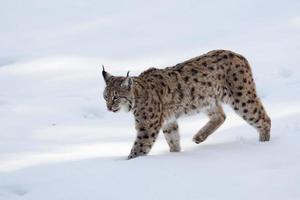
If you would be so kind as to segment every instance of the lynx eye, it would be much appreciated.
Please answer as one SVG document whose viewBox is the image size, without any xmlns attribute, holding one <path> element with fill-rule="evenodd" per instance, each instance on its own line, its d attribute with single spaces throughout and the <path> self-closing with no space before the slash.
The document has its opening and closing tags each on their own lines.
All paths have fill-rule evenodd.
<svg viewBox="0 0 300 200">
<path fill-rule="evenodd" d="M 107 100 L 108 99 L 107 95 L 104 95 L 104 99 Z"/>
<path fill-rule="evenodd" d="M 117 92 L 115 90 L 113 93 L 112 100 L 114 101 L 118 99 L 119 98 Z"/>
<path fill-rule="evenodd" d="M 114 101 L 120 98 L 116 96 L 113 96 L 112 99 Z"/>
</svg>

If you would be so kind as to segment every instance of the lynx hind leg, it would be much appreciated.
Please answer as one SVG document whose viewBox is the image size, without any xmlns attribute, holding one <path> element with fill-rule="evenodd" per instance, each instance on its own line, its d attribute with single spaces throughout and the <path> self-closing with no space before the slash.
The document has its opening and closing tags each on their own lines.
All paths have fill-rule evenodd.
<svg viewBox="0 0 300 200">
<path fill-rule="evenodd" d="M 257 116 L 254 118 L 254 120 L 248 117 L 246 120 L 250 122 L 249 123 L 257 129 L 259 133 L 259 140 L 262 142 L 269 141 L 270 139 L 271 121 L 270 117 L 267 114 L 260 100 L 261 99 L 256 99 L 255 108 L 253 109 L 253 113 L 254 113 L 256 107 Z"/>
<path fill-rule="evenodd" d="M 179 152 L 181 151 L 180 142 L 180 137 L 178 129 L 178 125 L 176 121 L 172 121 L 174 122 L 170 122 L 165 125 L 164 124 L 163 130 L 164 136 L 169 146 L 170 152 Z"/>
<path fill-rule="evenodd" d="M 241 99 L 242 100 L 236 99 L 232 102 L 232 106 L 237 114 L 239 114 L 245 121 L 258 130 L 259 134 L 259 140 L 262 142 L 271 140 L 270 139 L 270 138 L 271 121 L 264 108 L 259 98 L 250 99 L 248 98 L 241 98 Z"/>
<path fill-rule="evenodd" d="M 259 137 L 260 141 L 269 141 L 270 137 L 271 121 L 264 108 L 259 98 L 257 97 L 255 84 L 253 78 L 250 66 L 248 62 L 241 64 L 241 63 L 234 65 L 228 72 L 227 81 L 227 87 L 228 91 L 224 95 L 229 99 L 228 103 L 232 106 L 236 113 L 240 115 L 244 120 L 257 129 L 259 133 Z"/>
<path fill-rule="evenodd" d="M 207 115 L 208 113 L 209 120 L 202 129 L 201 128 L 193 138 L 193 141 L 198 144 L 204 141 L 210 135 L 215 131 L 222 125 L 226 118 L 225 114 L 221 105 L 217 104 L 218 105 L 213 106 L 207 110 Z"/>
</svg>

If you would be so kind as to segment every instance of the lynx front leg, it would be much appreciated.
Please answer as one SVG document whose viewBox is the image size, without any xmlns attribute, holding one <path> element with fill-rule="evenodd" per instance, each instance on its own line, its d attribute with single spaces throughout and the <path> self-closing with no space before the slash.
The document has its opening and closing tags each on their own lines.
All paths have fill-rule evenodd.
<svg viewBox="0 0 300 200">
<path fill-rule="evenodd" d="M 180 137 L 178 129 L 178 125 L 176 121 L 166 124 L 163 128 L 163 132 L 166 140 L 169 146 L 170 150 L 170 152 L 180 152 L 181 148 L 180 145 Z"/>
<path fill-rule="evenodd" d="M 220 105 L 216 105 L 208 110 L 207 113 L 209 118 L 209 122 L 194 136 L 193 141 L 198 144 L 202 142 L 211 134 L 218 128 L 222 125 L 225 120 L 226 117 L 221 106 Z"/>
<path fill-rule="evenodd" d="M 158 135 L 159 131 L 159 127 L 152 128 L 148 127 L 142 126 L 137 125 L 138 133 L 137 132 L 137 137 L 131 150 L 131 152 L 127 159 L 130 159 L 135 158 L 139 156 L 147 155 L 150 151 Z"/>
</svg>

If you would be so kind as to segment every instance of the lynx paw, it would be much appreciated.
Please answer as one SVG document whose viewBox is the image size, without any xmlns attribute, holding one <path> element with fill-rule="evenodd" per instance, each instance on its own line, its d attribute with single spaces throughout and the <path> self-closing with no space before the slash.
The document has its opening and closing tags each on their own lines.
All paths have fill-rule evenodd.
<svg viewBox="0 0 300 200">
<path fill-rule="evenodd" d="M 180 152 L 181 150 L 181 148 L 179 147 L 172 147 L 171 149 L 170 147 L 170 152 Z"/>
<path fill-rule="evenodd" d="M 199 144 L 206 140 L 207 136 L 203 135 L 200 134 L 199 136 L 198 134 L 193 137 L 193 141 L 197 144 Z"/>
<path fill-rule="evenodd" d="M 261 142 L 266 142 L 270 140 L 270 134 L 261 134 L 259 140 Z"/>
</svg>

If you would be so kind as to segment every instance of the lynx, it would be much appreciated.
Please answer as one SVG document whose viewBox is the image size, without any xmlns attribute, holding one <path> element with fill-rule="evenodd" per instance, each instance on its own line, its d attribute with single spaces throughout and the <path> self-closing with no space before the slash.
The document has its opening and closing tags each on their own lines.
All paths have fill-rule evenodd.
<svg viewBox="0 0 300 200">
<path fill-rule="evenodd" d="M 194 135 L 193 141 L 198 144 L 204 141 L 223 124 L 226 117 L 222 108 L 222 103 L 229 104 L 234 110 L 240 116 L 257 130 L 259 134 L 259 140 L 262 142 L 270 140 L 271 121 L 265 110 L 257 93 L 250 66 L 247 60 L 241 55 L 228 50 L 214 50 L 207 53 L 178 64 L 174 66 L 163 69 L 151 68 L 145 71 L 138 76 L 134 77 L 128 75 L 123 77 L 110 75 L 103 67 L 102 74 L 106 84 L 104 92 L 104 97 L 109 111 L 116 112 L 123 108 L 134 113 L 135 125 L 137 132 L 137 136 L 128 158 L 129 159 L 148 154 L 156 139 L 161 129 L 169 146 L 170 152 L 178 152 L 181 150 L 177 119 L 182 116 L 202 112 L 206 113 L 209 119 L 205 126 Z"/>
</svg>

